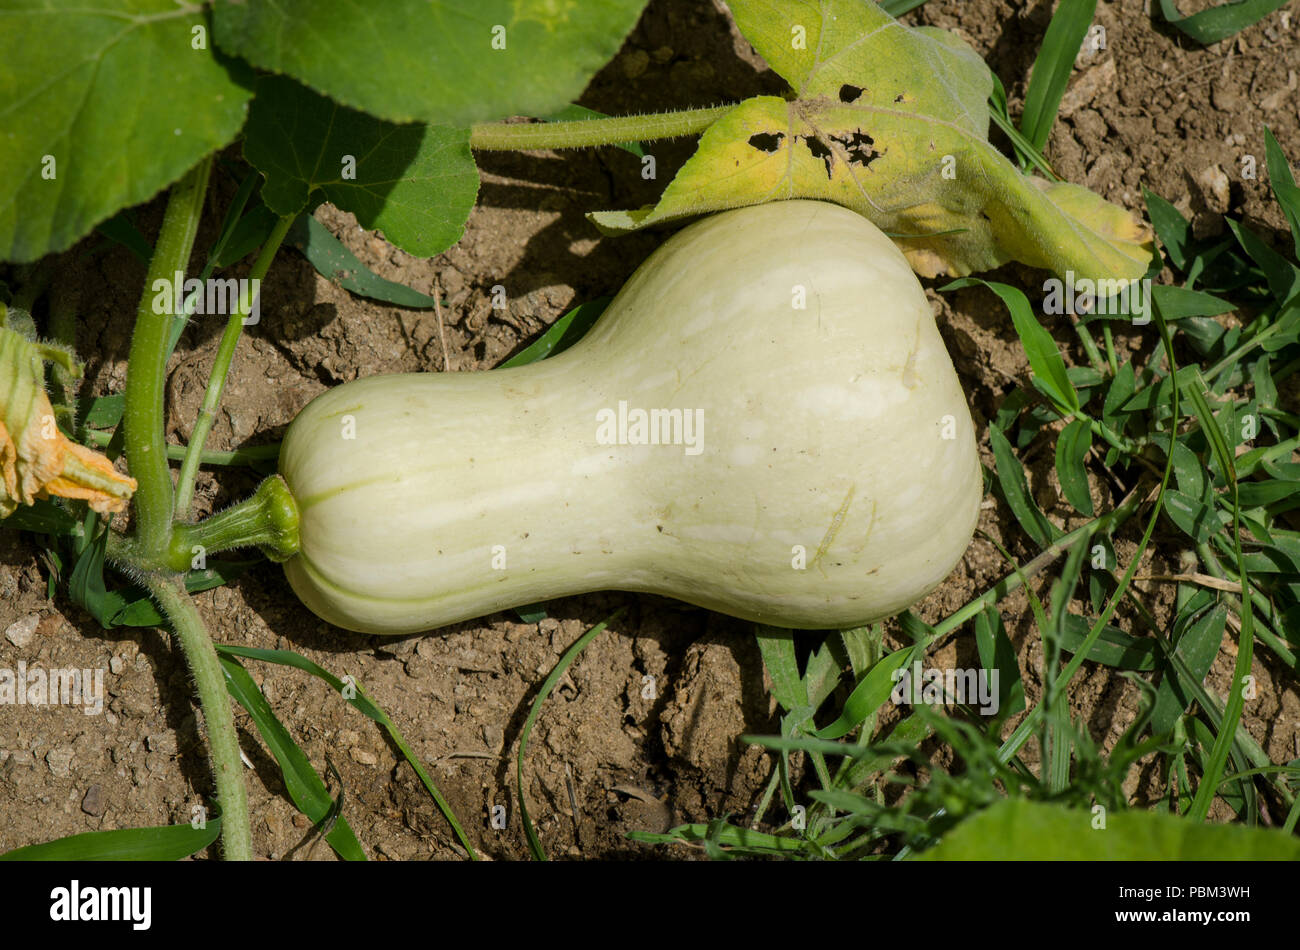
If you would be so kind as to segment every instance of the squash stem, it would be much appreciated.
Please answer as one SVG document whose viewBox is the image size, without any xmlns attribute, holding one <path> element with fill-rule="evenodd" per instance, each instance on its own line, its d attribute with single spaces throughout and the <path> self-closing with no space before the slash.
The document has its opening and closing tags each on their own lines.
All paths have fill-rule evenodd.
<svg viewBox="0 0 1300 950">
<path fill-rule="evenodd" d="M 639 115 L 580 120 L 534 123 L 481 123 L 471 127 L 470 146 L 476 150 L 500 150 L 519 151 L 603 146 L 678 137 L 700 133 L 732 109 L 735 103 L 716 107 Z"/>
<path fill-rule="evenodd" d="M 203 449 L 215 419 L 215 414 L 227 380 L 234 353 L 246 319 L 251 311 L 257 291 L 253 291 L 251 298 L 246 291 L 242 294 L 235 312 L 230 315 L 219 346 L 207 387 L 203 404 L 194 425 L 178 480 L 175 507 L 175 519 L 183 521 L 188 518 L 193 495 L 194 485 Z M 249 286 L 257 287 L 265 276 L 296 216 L 290 215 L 281 218 L 275 225 L 252 267 L 249 276 Z"/>
<path fill-rule="evenodd" d="M 200 567 L 194 560 L 234 548 L 258 546 L 273 561 L 282 562 L 297 553 L 299 546 L 299 515 L 297 507 L 283 478 L 275 474 L 263 481 L 253 496 L 196 524 L 176 524 L 166 560 L 171 570 L 184 571 Z"/>
<path fill-rule="evenodd" d="M 123 420 L 126 452 L 132 476 L 136 478 L 135 509 L 136 535 L 146 555 L 160 556 L 165 551 L 171 527 L 174 496 L 169 463 L 165 452 L 164 387 L 170 325 L 173 318 L 170 307 L 155 311 L 155 281 L 172 281 L 177 271 L 183 272 L 188 264 L 203 208 L 211 165 L 210 156 L 199 163 L 172 188 L 137 312 L 129 357 Z"/>
<path fill-rule="evenodd" d="M 164 411 L 165 373 L 173 318 L 172 307 L 155 310 L 155 281 L 170 281 L 187 267 L 201 217 L 212 161 L 209 155 L 172 187 L 140 300 L 130 349 L 123 421 L 124 443 L 132 475 L 139 482 L 134 500 L 135 533 L 131 539 L 110 535 L 115 555 L 154 595 L 177 637 L 195 681 L 207 731 L 210 756 L 222 818 L 223 852 L 229 860 L 252 860 L 252 850 L 248 807 L 233 716 L 219 661 L 205 625 L 178 578 L 158 569 L 171 548 L 174 492 L 166 449 Z"/>
<path fill-rule="evenodd" d="M 205 626 L 193 602 L 177 579 L 157 574 L 147 574 L 143 580 L 169 620 L 193 675 L 203 714 L 222 825 L 222 847 L 225 860 L 252 861 L 252 848 L 248 804 L 232 710 L 218 656 Z"/>
</svg>

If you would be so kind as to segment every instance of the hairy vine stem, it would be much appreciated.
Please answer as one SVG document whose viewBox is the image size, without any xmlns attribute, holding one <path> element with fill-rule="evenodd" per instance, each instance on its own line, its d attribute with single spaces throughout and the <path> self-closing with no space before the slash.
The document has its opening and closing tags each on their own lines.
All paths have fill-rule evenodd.
<svg viewBox="0 0 1300 950">
<path fill-rule="evenodd" d="M 244 323 L 252 308 L 254 300 L 241 294 L 239 305 L 229 318 L 223 334 L 209 379 L 202 406 L 193 428 L 178 480 L 174 516 L 179 522 L 188 520 L 195 480 L 205 444 L 215 419 L 215 415 L 228 377 L 233 357 Z M 289 214 L 277 222 L 253 265 L 249 275 L 250 286 L 256 288 L 265 276 L 295 217 Z"/>
<path fill-rule="evenodd" d="M 131 471 L 139 484 L 134 501 L 135 530 L 129 539 L 110 534 L 110 555 L 150 590 L 166 616 L 194 676 L 207 733 L 210 757 L 222 819 L 223 855 L 230 860 L 252 860 L 250 823 L 237 735 L 220 664 L 207 629 L 178 575 L 168 570 L 166 563 L 173 539 L 174 493 L 165 442 L 164 385 L 174 314 L 155 310 L 154 281 L 169 280 L 186 269 L 199 225 L 212 163 L 210 156 L 198 164 L 172 188 L 142 294 L 131 343 L 123 421 L 125 447 Z"/>
<path fill-rule="evenodd" d="M 589 147 L 672 138 L 700 133 L 735 107 L 735 103 L 721 106 L 661 113 L 580 120 L 533 123 L 485 123 L 474 125 L 471 130 L 470 147 L 476 150 L 507 150 L 516 151 Z"/>
<path fill-rule="evenodd" d="M 186 270 L 201 216 L 212 162 L 210 156 L 199 163 L 172 188 L 140 301 L 130 348 L 123 420 L 126 452 L 130 469 L 138 484 L 135 496 L 135 534 L 145 555 L 159 555 L 166 549 L 172 521 L 174 494 L 165 445 L 164 410 L 164 383 L 172 312 L 156 312 L 152 288 L 157 280 L 171 281 L 176 272 Z"/>
<path fill-rule="evenodd" d="M 232 710 L 219 660 L 211 639 L 194 603 L 178 579 L 159 574 L 145 576 L 145 584 L 156 599 L 171 623 L 193 676 L 203 714 L 222 823 L 223 854 L 226 860 L 250 861 L 253 857 L 247 797 Z"/>
</svg>

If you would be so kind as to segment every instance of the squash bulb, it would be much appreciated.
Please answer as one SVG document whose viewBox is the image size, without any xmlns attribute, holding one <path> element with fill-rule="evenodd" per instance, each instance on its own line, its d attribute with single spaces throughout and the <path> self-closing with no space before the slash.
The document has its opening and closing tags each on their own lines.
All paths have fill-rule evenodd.
<svg viewBox="0 0 1300 950">
<path fill-rule="evenodd" d="M 279 467 L 300 509 L 300 552 L 283 565 L 296 593 L 318 616 L 345 629 L 376 634 L 409 634 L 528 603 L 602 589 L 653 592 L 749 620 L 798 628 L 844 628 L 892 615 L 919 600 L 949 574 L 972 538 L 982 494 L 982 475 L 967 403 L 921 287 L 899 250 L 877 227 L 853 212 L 829 203 L 793 199 L 734 210 L 698 221 L 668 239 L 635 273 L 588 334 L 570 350 L 545 361 L 511 369 L 461 374 L 426 373 L 365 377 L 315 398 L 293 422 L 283 443 Z"/>
</svg>

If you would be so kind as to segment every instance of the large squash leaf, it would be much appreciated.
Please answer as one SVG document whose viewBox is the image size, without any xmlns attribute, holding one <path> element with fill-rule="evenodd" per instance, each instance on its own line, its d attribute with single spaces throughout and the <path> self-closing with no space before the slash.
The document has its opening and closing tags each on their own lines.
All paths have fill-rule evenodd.
<svg viewBox="0 0 1300 950">
<path fill-rule="evenodd" d="M 548 115 L 577 98 L 593 74 L 611 58 L 636 22 L 646 0 L 388 0 L 360 4 L 354 0 L 278 0 L 274 2 L 220 1 L 213 8 L 215 38 L 226 52 L 246 58 L 260 68 L 289 75 L 340 103 L 392 122 L 430 122 L 458 127 L 517 114 Z"/>
<path fill-rule="evenodd" d="M 198 4 L 178 4 L 172 0 L 116 0 L 110 3 L 86 3 L 81 0 L 9 0 L 0 6 L 0 219 L 0 259 L 24 262 L 63 250 L 119 209 L 146 201 L 209 153 L 233 141 L 245 120 L 251 75 L 245 64 L 220 60 L 210 47 L 204 10 Z"/>
<path fill-rule="evenodd" d="M 605 231 L 621 232 L 704 212 L 780 199 L 809 198 L 834 201 L 860 213 L 893 236 L 915 270 L 923 276 L 962 275 L 994 268 L 1012 259 L 1053 271 L 1066 280 L 1133 280 L 1145 273 L 1152 251 L 1150 228 L 1137 216 L 1080 186 L 1026 176 L 987 142 L 992 74 L 976 53 L 957 36 L 934 28 L 906 28 L 868 0 L 729 0 L 738 25 L 757 50 L 793 87 L 790 99 L 763 95 L 744 101 L 705 130 L 697 150 L 654 206 L 631 212 L 596 212 L 590 218 Z"/>
<path fill-rule="evenodd" d="M 921 855 L 920 860 L 1300 860 L 1300 839 L 1282 832 L 1241 826 L 1204 824 L 1162 813 L 1147 811 L 1111 812 L 1102 823 L 1092 812 L 1041 803 L 1008 799 L 963 822 L 935 847 Z"/>
</svg>

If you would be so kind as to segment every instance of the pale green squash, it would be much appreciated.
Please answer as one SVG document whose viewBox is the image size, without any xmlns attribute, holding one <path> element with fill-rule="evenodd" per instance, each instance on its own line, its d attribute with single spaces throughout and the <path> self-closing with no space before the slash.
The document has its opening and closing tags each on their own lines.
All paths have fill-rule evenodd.
<svg viewBox="0 0 1300 950">
<path fill-rule="evenodd" d="M 746 619 L 800 628 L 848 627 L 891 615 L 916 602 L 947 577 L 973 537 L 983 482 L 967 404 L 924 293 L 900 252 L 873 224 L 840 206 L 812 201 L 783 201 L 740 209 L 700 220 L 672 237 L 638 269 L 589 334 L 568 352 L 526 367 L 478 373 L 390 375 L 366 378 L 332 389 L 311 402 L 293 422 L 283 444 L 280 468 L 300 508 L 301 552 L 284 564 L 294 591 L 320 617 L 347 629 L 387 635 L 415 632 L 521 605 L 587 591 L 617 589 L 658 593 Z M 679 428 L 660 429 L 664 444 L 604 444 L 608 435 L 635 442 L 637 410 L 682 410 Z M 620 402 L 629 427 L 619 433 Z"/>
</svg>

